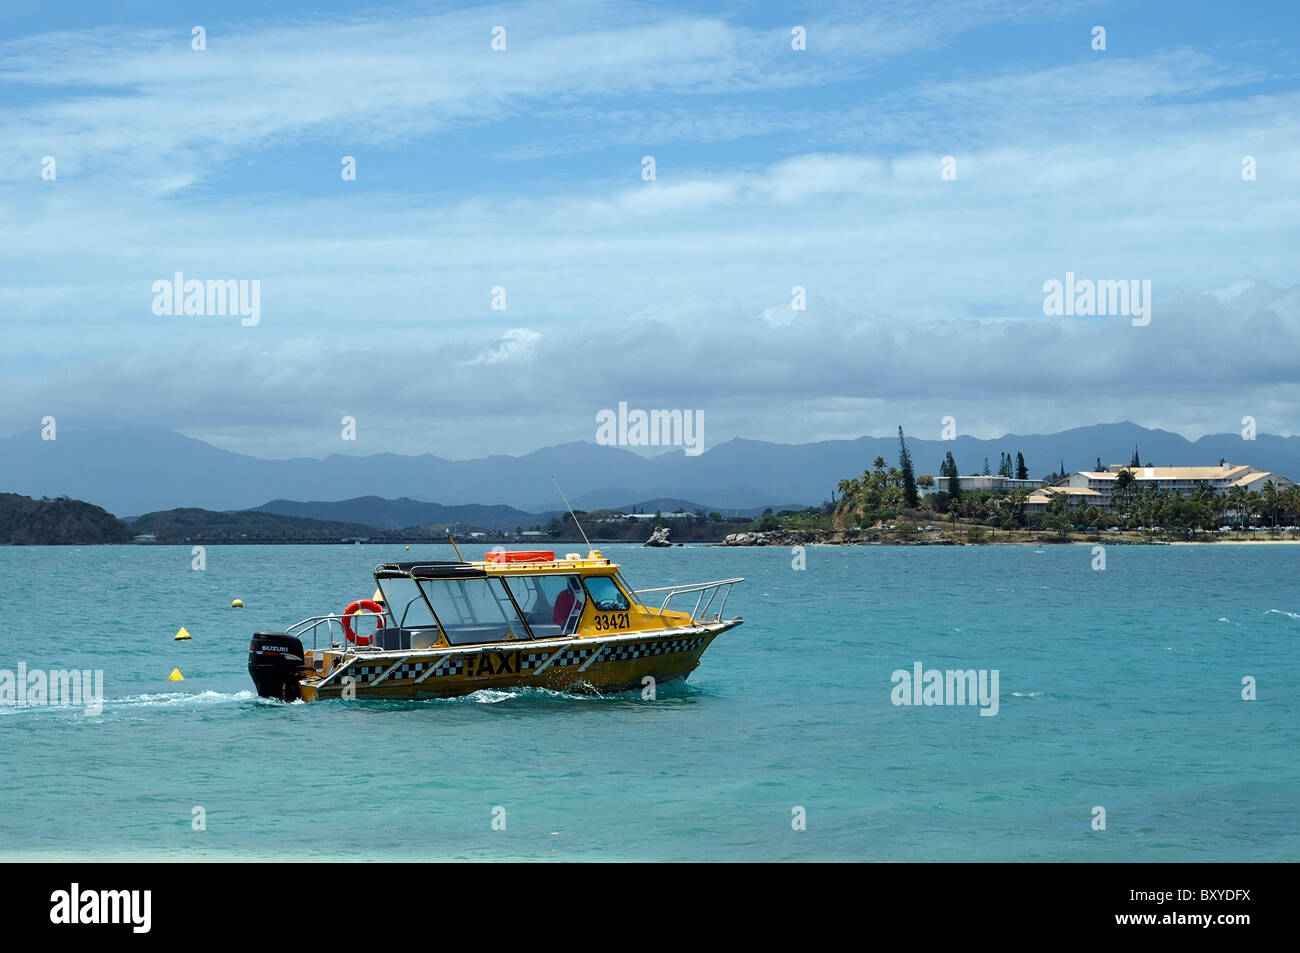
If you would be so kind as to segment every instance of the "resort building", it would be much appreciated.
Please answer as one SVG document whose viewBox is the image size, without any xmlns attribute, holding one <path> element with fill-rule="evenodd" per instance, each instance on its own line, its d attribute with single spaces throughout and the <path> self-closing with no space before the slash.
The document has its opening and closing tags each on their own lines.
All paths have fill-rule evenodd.
<svg viewBox="0 0 1300 953">
<path fill-rule="evenodd" d="M 1133 486 L 1140 491 L 1153 484 L 1159 491 L 1174 490 L 1186 497 L 1192 496 L 1199 484 L 1206 484 L 1217 494 L 1223 494 L 1238 486 L 1250 492 L 1261 492 L 1265 484 L 1271 480 L 1278 488 L 1292 485 L 1292 481 L 1273 473 L 1247 465 L 1234 464 L 1224 461 L 1218 466 L 1178 467 L 1140 467 L 1132 468 L 1113 463 L 1106 471 L 1081 471 L 1071 474 L 1066 481 L 1067 486 L 1096 490 L 1103 497 L 1105 506 L 1110 506 L 1112 493 L 1119 473 L 1127 468 L 1133 475 Z"/>
<path fill-rule="evenodd" d="M 1235 486 L 1258 494 L 1270 480 L 1279 490 L 1292 485 L 1293 481 L 1274 473 L 1246 465 L 1234 464 L 1224 461 L 1218 466 L 1168 467 L 1130 467 L 1120 464 L 1111 464 L 1106 471 L 1078 471 L 1054 486 L 1044 487 L 1031 494 L 1025 508 L 1025 513 L 1041 513 L 1054 496 L 1067 495 L 1071 508 L 1088 504 L 1110 510 L 1118 473 L 1127 469 L 1133 476 L 1133 489 L 1136 494 L 1151 486 L 1160 491 L 1172 490 L 1190 498 L 1200 485 L 1206 485 L 1217 494 L 1228 494 Z"/>
<path fill-rule="evenodd" d="M 1041 488 L 1031 493 L 1027 499 L 1023 510 L 1025 514 L 1043 513 L 1052 499 L 1058 496 L 1066 496 L 1071 509 L 1081 506 L 1109 506 L 1108 498 L 1103 501 L 1102 494 L 1094 488 L 1056 485 Z"/>
<path fill-rule="evenodd" d="M 610 518 L 611 521 L 626 520 L 645 520 L 668 519 L 687 519 L 694 518 L 695 514 L 690 512 L 682 511 L 680 512 L 638 513 L 623 514 L 623 516 Z"/>
<path fill-rule="evenodd" d="M 1043 480 L 1027 479 L 1018 479 L 997 475 L 973 475 L 958 477 L 962 492 L 1010 490 L 1020 489 L 1037 490 L 1043 486 Z M 922 495 L 948 490 L 948 477 L 936 476 L 934 485 L 930 487 L 918 488 Z"/>
</svg>

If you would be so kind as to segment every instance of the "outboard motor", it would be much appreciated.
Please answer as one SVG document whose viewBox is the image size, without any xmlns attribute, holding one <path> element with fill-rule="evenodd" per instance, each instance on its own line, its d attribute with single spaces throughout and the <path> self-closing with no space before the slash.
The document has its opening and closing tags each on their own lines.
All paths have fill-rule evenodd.
<svg viewBox="0 0 1300 953">
<path fill-rule="evenodd" d="M 248 668 L 259 696 L 291 701 L 299 699 L 299 680 L 305 673 L 303 645 L 299 639 L 280 632 L 254 633 L 250 646 Z"/>
</svg>

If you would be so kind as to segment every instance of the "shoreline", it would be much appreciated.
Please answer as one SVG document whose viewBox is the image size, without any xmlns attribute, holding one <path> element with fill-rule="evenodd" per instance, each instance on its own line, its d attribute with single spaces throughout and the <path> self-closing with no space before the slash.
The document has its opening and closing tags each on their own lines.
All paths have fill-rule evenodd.
<svg viewBox="0 0 1300 953">
<path fill-rule="evenodd" d="M 834 531 L 786 531 L 778 530 L 730 534 L 718 545 L 734 547 L 839 546 L 851 547 L 870 546 L 1023 546 L 1038 549 L 1054 546 L 1285 546 L 1300 545 L 1300 538 L 1265 539 L 1211 538 L 1188 540 L 1178 540 L 1142 537 L 1131 534 L 1097 535 L 1081 536 L 1072 533 L 1069 539 L 1042 538 L 1032 531 L 1002 531 L 996 536 L 981 526 L 986 538 L 973 541 L 948 535 L 951 531 L 908 534 L 906 538 L 887 532 L 858 533 Z"/>
<path fill-rule="evenodd" d="M 972 541 L 961 530 L 955 539 L 951 530 L 924 532 L 902 535 L 886 531 L 863 531 L 789 530 L 749 531 L 731 534 L 719 539 L 672 542 L 659 548 L 821 546 L 1023 546 L 1034 547 L 1081 545 L 1208 546 L 1300 546 L 1300 533 L 1294 538 L 1206 538 L 1187 540 L 1140 537 L 1134 534 L 1082 535 L 1074 532 L 1069 539 L 1054 538 L 1026 530 L 992 532 L 986 527 L 974 527 L 984 533 L 984 538 Z M 447 545 L 447 539 L 442 537 L 415 540 L 351 539 L 288 539 L 198 540 L 151 542 L 0 543 L 0 548 L 21 549 L 107 547 L 119 546 L 138 548 L 188 548 L 194 545 L 215 546 L 378 546 Z M 558 539 L 544 541 L 492 540 L 456 541 L 460 546 L 499 545 L 516 548 L 541 545 L 557 549 L 563 546 L 583 546 L 587 543 L 580 539 Z M 590 539 L 592 547 L 613 545 L 646 546 L 644 539 Z"/>
</svg>

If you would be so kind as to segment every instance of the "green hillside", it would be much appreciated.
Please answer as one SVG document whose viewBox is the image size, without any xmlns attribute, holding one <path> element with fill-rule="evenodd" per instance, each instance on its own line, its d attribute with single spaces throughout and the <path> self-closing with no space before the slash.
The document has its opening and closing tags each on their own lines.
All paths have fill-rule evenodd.
<svg viewBox="0 0 1300 953">
<path fill-rule="evenodd" d="M 181 508 L 144 514 L 131 523 L 134 534 L 152 533 L 159 543 L 253 540 L 305 540 L 386 538 L 392 534 L 365 524 L 322 520 L 252 511 L 241 511 L 230 513 L 193 508 Z"/>
<path fill-rule="evenodd" d="M 82 545 L 128 542 L 132 537 L 132 532 L 126 524 L 98 506 L 66 497 L 35 499 L 17 494 L 1 493 L 0 498 L 0 544 L 29 545 Z"/>
</svg>

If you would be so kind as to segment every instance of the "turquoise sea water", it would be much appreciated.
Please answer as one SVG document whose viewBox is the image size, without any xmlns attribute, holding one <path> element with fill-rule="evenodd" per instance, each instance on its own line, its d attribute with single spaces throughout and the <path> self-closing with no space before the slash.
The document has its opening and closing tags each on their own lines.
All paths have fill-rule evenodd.
<svg viewBox="0 0 1300 953">
<path fill-rule="evenodd" d="M 0 548 L 0 602 L 6 627 L 0 669 L 103 669 L 107 702 L 97 718 L 78 709 L 0 707 L 0 857 L 59 857 L 739 860 L 1300 860 L 1300 547 L 1111 547 L 1105 572 L 1092 571 L 1089 547 L 808 548 L 806 571 L 794 571 L 789 549 L 602 547 L 640 588 L 745 575 L 727 606 L 747 622 L 715 642 L 685 686 L 662 689 L 658 698 L 485 693 L 447 702 L 283 704 L 256 700 L 245 667 L 250 633 L 341 608 L 374 590 L 368 571 L 382 558 L 448 558 L 446 547 L 288 546 L 211 547 L 201 573 L 182 547 Z M 991 718 L 974 707 L 904 707 L 891 704 L 891 674 L 918 661 L 930 668 L 998 669 L 1001 707 Z M 1257 701 L 1241 700 L 1243 676 L 1257 679 Z M 1094 805 L 1106 810 L 1106 831 L 1092 830 Z M 791 829 L 795 807 L 806 810 L 806 831 Z M 206 811 L 206 830 L 191 829 L 195 806 Z M 495 807 L 505 808 L 505 831 L 491 826 Z M 181 624 L 194 635 L 189 644 L 171 641 Z M 187 680 L 164 681 L 174 666 Z"/>
</svg>

